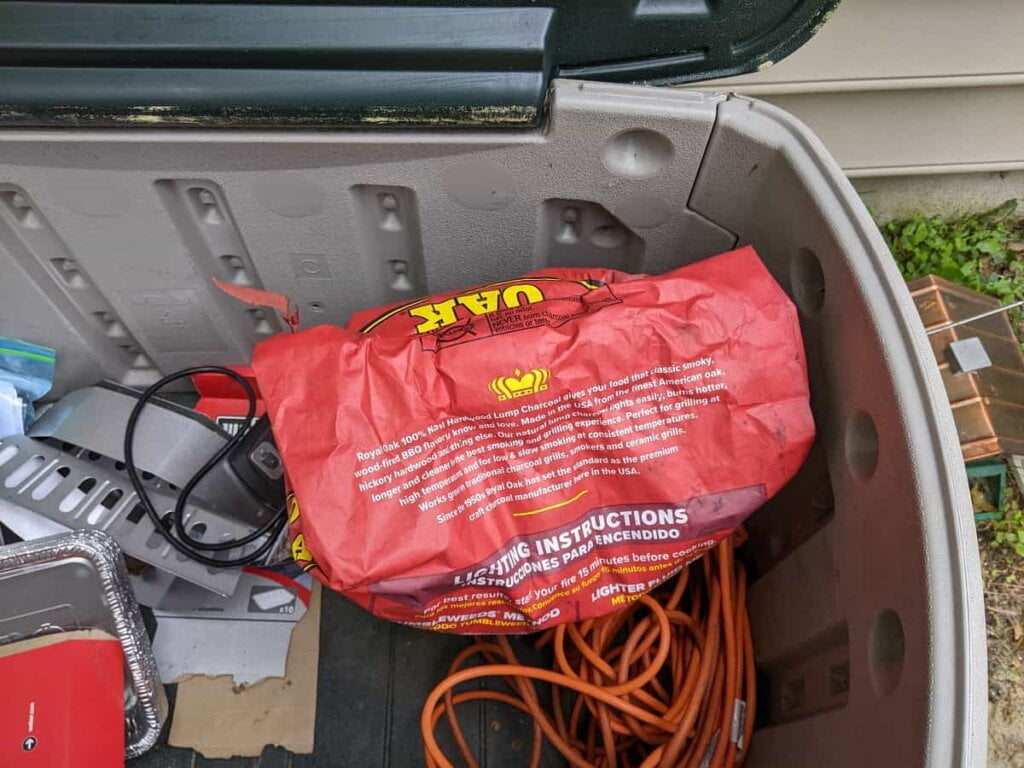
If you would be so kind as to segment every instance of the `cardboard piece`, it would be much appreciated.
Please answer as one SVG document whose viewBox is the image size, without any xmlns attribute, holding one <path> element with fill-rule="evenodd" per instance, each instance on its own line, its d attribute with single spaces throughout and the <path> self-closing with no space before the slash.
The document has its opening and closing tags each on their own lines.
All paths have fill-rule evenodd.
<svg viewBox="0 0 1024 768">
<path fill-rule="evenodd" d="M 321 587 L 317 583 L 312 590 L 308 610 L 293 631 L 284 678 L 266 680 L 249 687 L 235 686 L 230 676 L 211 677 L 195 676 L 184 679 L 178 685 L 175 709 L 169 737 L 170 746 L 192 748 L 207 758 L 258 757 L 266 745 L 276 745 L 296 754 L 312 754 L 314 743 L 320 628 Z"/>
<path fill-rule="evenodd" d="M 124 656 L 119 640 L 99 630 L 85 630 L 43 636 L 0 646 L 0 673 L 4 694 L 0 699 L 0 764 L 6 768 L 59 768 L 80 763 L 82 755 L 88 755 L 89 765 L 95 768 L 113 768 L 123 765 L 125 744 L 124 681 Z"/>
<path fill-rule="evenodd" d="M 222 597 L 180 579 L 176 581 L 153 609 L 157 624 L 153 647 L 162 682 L 170 683 L 189 675 L 219 676 L 231 675 L 236 685 L 250 685 L 265 679 L 283 677 L 293 629 L 306 612 L 313 578 L 307 573 L 291 578 L 279 572 L 247 567 L 242 574 L 233 596 Z"/>
</svg>

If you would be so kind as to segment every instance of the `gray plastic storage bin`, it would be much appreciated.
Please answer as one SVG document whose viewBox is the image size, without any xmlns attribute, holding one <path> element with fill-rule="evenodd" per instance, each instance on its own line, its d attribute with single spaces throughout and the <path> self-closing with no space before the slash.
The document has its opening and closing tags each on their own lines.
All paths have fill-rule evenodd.
<svg viewBox="0 0 1024 768">
<path fill-rule="evenodd" d="M 982 766 L 985 760 L 986 656 L 978 553 L 957 438 L 933 356 L 906 289 L 868 213 L 817 138 L 786 113 L 747 98 L 556 80 L 543 129 L 515 131 L 385 131 L 321 132 L 5 130 L 0 138 L 0 332 L 58 348 L 57 394 L 105 377 L 136 385 L 190 364 L 245 362 L 254 343 L 279 330 L 275 317 L 233 302 L 212 287 L 211 277 L 288 293 L 300 306 L 304 325 L 342 323 L 353 310 L 416 295 L 510 277 L 544 265 L 596 265 L 656 273 L 743 244 L 752 243 L 800 307 L 820 436 L 818 448 L 791 486 L 752 519 L 750 608 L 763 697 L 749 768 Z M 354 765 L 338 754 L 324 765 Z M 321 690 L 322 697 L 350 695 L 344 690 Z"/>
</svg>

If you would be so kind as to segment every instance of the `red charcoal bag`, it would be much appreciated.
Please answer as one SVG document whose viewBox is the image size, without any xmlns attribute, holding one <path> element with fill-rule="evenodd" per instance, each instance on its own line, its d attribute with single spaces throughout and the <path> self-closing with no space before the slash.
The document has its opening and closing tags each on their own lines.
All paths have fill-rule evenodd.
<svg viewBox="0 0 1024 768">
<path fill-rule="evenodd" d="M 323 326 L 272 338 L 256 347 L 253 364 L 293 492 L 289 499 L 293 556 L 319 579 L 378 616 L 424 628 L 459 633 L 519 633 L 602 615 L 654 588 L 726 536 L 798 471 L 814 436 L 803 347 L 795 308 L 750 246 L 654 276 L 571 268 L 545 269 L 523 277 L 355 314 L 347 327 Z"/>
</svg>

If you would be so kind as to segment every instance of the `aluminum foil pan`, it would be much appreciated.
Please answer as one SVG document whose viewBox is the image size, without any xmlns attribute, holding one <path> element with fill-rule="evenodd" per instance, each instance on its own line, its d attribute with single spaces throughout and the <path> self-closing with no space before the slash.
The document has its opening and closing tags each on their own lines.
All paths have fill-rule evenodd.
<svg viewBox="0 0 1024 768">
<path fill-rule="evenodd" d="M 0 644 L 52 633 L 93 628 L 105 631 L 120 639 L 126 664 L 125 719 L 126 727 L 126 758 L 140 756 L 155 744 L 167 715 L 167 700 L 158 675 L 157 667 L 120 550 L 108 535 L 94 531 L 77 531 L 0 548 Z"/>
</svg>

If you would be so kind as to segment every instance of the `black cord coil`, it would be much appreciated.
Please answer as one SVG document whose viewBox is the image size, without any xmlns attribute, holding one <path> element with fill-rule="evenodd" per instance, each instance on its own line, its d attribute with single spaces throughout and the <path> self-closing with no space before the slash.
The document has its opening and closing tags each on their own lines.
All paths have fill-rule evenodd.
<svg viewBox="0 0 1024 768">
<path fill-rule="evenodd" d="M 274 545 L 288 520 L 284 508 L 250 533 L 240 538 L 218 542 L 205 542 L 192 538 L 185 529 L 184 517 L 187 500 L 199 482 L 245 438 L 247 429 L 240 430 L 197 471 L 181 490 L 171 516 L 173 532 L 167 528 L 149 498 L 134 462 L 133 445 L 138 421 L 147 404 L 166 385 L 197 374 L 210 373 L 226 375 L 238 383 L 246 394 L 249 406 L 244 424 L 251 425 L 256 409 L 256 395 L 250 383 L 234 370 L 218 366 L 199 366 L 182 370 L 164 377 L 142 392 L 127 421 L 124 445 L 124 461 L 129 479 L 145 511 L 158 530 L 174 549 L 193 560 L 212 567 L 238 567 L 258 562 Z M 205 554 L 209 552 L 222 552 L 251 543 L 267 535 L 267 540 L 251 553 L 234 559 L 221 559 Z"/>
</svg>

